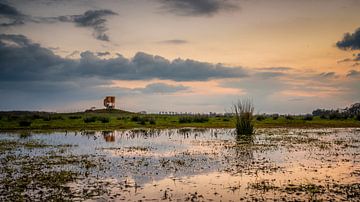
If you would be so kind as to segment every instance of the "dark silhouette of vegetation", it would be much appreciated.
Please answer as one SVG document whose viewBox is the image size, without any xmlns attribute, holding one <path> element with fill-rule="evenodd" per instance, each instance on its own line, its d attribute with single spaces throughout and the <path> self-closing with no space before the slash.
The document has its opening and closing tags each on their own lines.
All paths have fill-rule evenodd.
<svg viewBox="0 0 360 202">
<path fill-rule="evenodd" d="M 31 121 L 27 120 L 23 120 L 19 121 L 19 126 L 24 127 L 28 127 L 33 123 Z"/>
<path fill-rule="evenodd" d="M 337 110 L 331 109 L 317 109 L 312 112 L 312 115 L 315 116 L 320 116 L 321 120 L 322 119 L 339 120 L 351 118 L 355 117 L 356 118 L 360 113 L 360 103 L 356 103 L 348 107 L 347 107 L 344 109 L 335 109 Z"/>
<path fill-rule="evenodd" d="M 256 118 L 257 121 L 262 121 L 266 119 L 267 118 L 263 115 L 257 115 Z"/>
<path fill-rule="evenodd" d="M 71 115 L 73 116 L 69 116 L 68 118 L 73 120 L 76 119 L 81 119 L 82 117 L 83 116 Z"/>
<path fill-rule="evenodd" d="M 312 121 L 313 120 L 313 116 L 309 114 L 308 114 L 304 116 L 303 115 L 303 120 L 308 121 Z"/>
<path fill-rule="evenodd" d="M 294 117 L 290 115 L 285 115 L 285 119 L 290 120 L 294 120 Z"/>
<path fill-rule="evenodd" d="M 195 115 L 193 116 L 183 116 L 179 117 L 179 123 L 204 123 L 209 121 L 209 118 L 207 116 L 201 115 Z"/>
<path fill-rule="evenodd" d="M 150 117 L 149 122 L 151 125 L 155 125 L 156 123 L 156 122 L 155 118 L 151 118 Z"/>
<path fill-rule="evenodd" d="M 357 114 L 356 116 L 356 120 L 360 121 L 360 114 Z"/>
<path fill-rule="evenodd" d="M 274 114 L 271 116 L 273 120 L 277 120 L 279 118 L 279 114 Z"/>
<path fill-rule="evenodd" d="M 95 122 L 97 118 L 94 116 L 92 117 L 86 117 L 82 120 L 86 123 L 90 123 Z"/>
<path fill-rule="evenodd" d="M 102 123 L 109 123 L 110 121 L 111 120 L 107 117 L 98 117 L 98 120 Z"/>
<path fill-rule="evenodd" d="M 252 103 L 253 102 L 248 99 L 244 100 L 239 100 L 238 103 L 237 103 L 233 105 L 233 109 L 235 113 L 236 123 L 236 131 L 237 135 L 249 135 L 253 134 L 254 130 L 254 126 L 252 121 L 253 117 L 254 108 Z"/>
</svg>

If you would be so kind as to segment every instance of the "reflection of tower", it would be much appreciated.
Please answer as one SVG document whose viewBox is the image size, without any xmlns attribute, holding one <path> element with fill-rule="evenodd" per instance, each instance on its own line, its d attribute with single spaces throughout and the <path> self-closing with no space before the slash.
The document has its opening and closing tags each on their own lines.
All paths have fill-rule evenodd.
<svg viewBox="0 0 360 202">
<path fill-rule="evenodd" d="M 104 138 L 106 142 L 114 142 L 115 140 L 115 132 L 113 131 L 103 131 L 102 133 Z"/>
<path fill-rule="evenodd" d="M 107 109 L 114 109 L 115 107 L 115 96 L 106 96 L 104 100 L 104 105 L 106 108 Z"/>
</svg>

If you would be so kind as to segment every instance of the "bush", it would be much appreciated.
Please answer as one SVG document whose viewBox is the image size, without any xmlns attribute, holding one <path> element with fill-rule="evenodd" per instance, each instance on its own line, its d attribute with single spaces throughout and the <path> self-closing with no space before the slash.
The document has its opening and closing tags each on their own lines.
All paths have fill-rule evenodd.
<svg viewBox="0 0 360 202">
<path fill-rule="evenodd" d="M 79 119 L 83 116 L 71 115 L 73 116 L 69 116 L 68 118 L 74 120 L 75 119 Z"/>
<path fill-rule="evenodd" d="M 266 119 L 265 116 L 261 115 L 257 115 L 256 118 L 257 121 L 262 121 Z"/>
<path fill-rule="evenodd" d="M 193 123 L 191 122 L 200 123 L 204 123 L 209 121 L 209 118 L 206 116 L 200 115 L 197 115 L 193 116 L 183 116 L 179 117 L 179 123 Z"/>
<path fill-rule="evenodd" d="M 192 122 L 192 118 L 189 116 L 182 116 L 180 117 L 179 118 L 179 123 L 191 123 Z"/>
<path fill-rule="evenodd" d="M 8 121 L 11 121 L 18 120 L 20 117 L 16 115 L 10 115 L 7 117 Z"/>
<path fill-rule="evenodd" d="M 137 122 L 142 125 L 146 125 L 146 121 L 143 117 L 140 121 L 141 122 Z"/>
<path fill-rule="evenodd" d="M 49 116 L 43 116 L 42 119 L 44 121 L 50 121 L 51 119 L 51 117 Z"/>
<path fill-rule="evenodd" d="M 156 123 L 156 122 L 155 118 L 150 118 L 149 122 L 151 125 L 155 125 Z"/>
<path fill-rule="evenodd" d="M 356 116 L 356 120 L 360 121 L 360 114 L 357 114 Z"/>
<path fill-rule="evenodd" d="M 192 121 L 196 123 L 202 123 L 210 121 L 209 120 L 209 118 L 207 116 L 197 115 L 193 117 L 192 116 L 193 120 Z"/>
<path fill-rule="evenodd" d="M 32 117 L 32 119 L 41 119 L 43 117 L 39 114 L 33 114 Z"/>
<path fill-rule="evenodd" d="M 131 119 L 131 121 L 136 122 L 140 122 L 141 118 L 140 116 L 132 116 Z"/>
<path fill-rule="evenodd" d="M 64 117 L 60 116 L 51 116 L 51 118 L 50 116 L 51 120 L 64 120 Z"/>
<path fill-rule="evenodd" d="M 107 117 L 99 117 L 98 120 L 102 122 L 100 123 L 109 123 L 110 121 L 111 120 Z"/>
<path fill-rule="evenodd" d="M 230 121 L 230 119 L 226 117 L 227 118 L 223 118 L 223 121 L 226 122 Z"/>
<path fill-rule="evenodd" d="M 272 118 L 273 120 L 277 120 L 279 117 L 279 115 L 273 115 Z"/>
<path fill-rule="evenodd" d="M 312 121 L 313 120 L 313 116 L 311 115 L 305 115 L 303 118 L 303 120 L 308 121 Z"/>
<path fill-rule="evenodd" d="M 19 121 L 19 126 L 24 127 L 28 127 L 33 123 L 31 121 L 27 120 L 23 120 Z"/>
<path fill-rule="evenodd" d="M 86 117 L 82 120 L 86 123 L 91 123 L 96 121 L 96 117 Z"/>
<path fill-rule="evenodd" d="M 324 114 L 323 114 L 319 117 L 322 119 L 329 119 L 329 117 Z"/>
<path fill-rule="evenodd" d="M 290 120 L 294 120 L 294 117 L 290 115 L 286 115 L 285 118 L 285 119 Z"/>
</svg>

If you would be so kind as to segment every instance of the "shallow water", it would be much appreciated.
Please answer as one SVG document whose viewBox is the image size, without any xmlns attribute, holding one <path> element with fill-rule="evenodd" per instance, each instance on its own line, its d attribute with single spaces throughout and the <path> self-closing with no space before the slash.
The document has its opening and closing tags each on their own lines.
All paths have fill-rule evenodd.
<svg viewBox="0 0 360 202">
<path fill-rule="evenodd" d="M 4 159 L 11 154 L 18 159 L 38 159 L 44 157 L 49 158 L 39 172 L 53 172 L 61 170 L 78 172 L 77 179 L 66 183 L 67 192 L 71 193 L 70 199 L 79 200 L 115 200 L 168 200 L 213 201 L 266 200 L 280 199 L 285 200 L 349 200 L 358 201 L 360 196 L 360 129 L 258 129 L 252 139 L 236 137 L 232 129 L 187 129 L 155 130 L 141 130 L 82 132 L 55 132 L 48 134 L 24 134 L 4 133 L 0 134 L 0 141 L 35 142 L 53 146 L 30 148 L 23 146 L 1 151 L 0 158 Z M 62 158 L 82 157 L 94 162 L 94 166 L 79 166 L 79 162 L 56 164 L 51 164 L 51 158 Z M 0 173 L 0 179 L 15 179 L 19 171 L 18 164 L 7 161 L 7 166 L 2 164 L 2 169 L 15 168 L 10 177 Z M 22 195 L 27 192 L 26 199 L 42 199 L 39 194 L 25 188 Z M 4 199 L 12 199 L 8 192 L 4 183 L 0 187 Z"/>
</svg>

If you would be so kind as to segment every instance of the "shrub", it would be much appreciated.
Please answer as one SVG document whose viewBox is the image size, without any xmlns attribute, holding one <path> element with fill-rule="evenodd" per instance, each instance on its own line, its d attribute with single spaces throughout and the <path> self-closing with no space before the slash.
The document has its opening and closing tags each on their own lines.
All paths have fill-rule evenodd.
<svg viewBox="0 0 360 202">
<path fill-rule="evenodd" d="M 312 121 L 313 120 L 313 116 L 308 114 L 309 115 L 305 115 L 303 118 L 303 120 L 308 121 Z"/>
<path fill-rule="evenodd" d="M 33 114 L 32 117 L 32 119 L 41 119 L 43 117 L 39 114 Z"/>
<path fill-rule="evenodd" d="M 50 121 L 51 119 L 51 117 L 49 116 L 43 116 L 42 119 L 44 121 Z"/>
<path fill-rule="evenodd" d="M 256 118 L 257 121 L 262 121 L 266 119 L 265 116 L 261 115 L 257 115 Z"/>
<path fill-rule="evenodd" d="M 192 116 L 193 120 L 191 121 L 198 123 L 202 123 L 210 121 L 209 120 L 209 118 L 207 116 L 197 115 L 193 117 Z"/>
<path fill-rule="evenodd" d="M 51 116 L 51 118 L 50 116 L 51 120 L 64 120 L 64 117 L 60 116 Z"/>
<path fill-rule="evenodd" d="M 294 117 L 290 115 L 286 115 L 285 118 L 285 119 L 290 120 L 294 120 Z"/>
<path fill-rule="evenodd" d="M 146 125 L 146 121 L 143 117 L 140 121 L 141 122 L 137 122 L 142 125 Z"/>
<path fill-rule="evenodd" d="M 81 117 L 82 116 L 73 115 L 71 116 L 68 117 L 68 118 L 73 120 L 76 119 L 80 119 Z"/>
<path fill-rule="evenodd" d="M 277 120 L 279 118 L 279 114 L 273 114 L 272 116 L 273 120 Z"/>
<path fill-rule="evenodd" d="M 19 126 L 24 127 L 28 127 L 33 123 L 31 121 L 27 120 L 23 120 L 19 121 Z"/>
<path fill-rule="evenodd" d="M 111 120 L 107 117 L 99 117 L 98 120 L 102 122 L 100 123 L 109 123 L 110 121 Z"/>
<path fill-rule="evenodd" d="M 319 117 L 322 119 L 329 119 L 329 117 L 324 114 L 323 114 Z"/>
<path fill-rule="evenodd" d="M 356 120 L 360 121 L 360 114 L 357 114 L 356 116 Z"/>
<path fill-rule="evenodd" d="M 230 121 L 230 119 L 226 117 L 227 118 L 223 118 L 223 121 L 226 122 Z"/>
<path fill-rule="evenodd" d="M 254 130 L 253 124 L 252 122 L 254 109 L 253 105 L 251 101 L 247 99 L 248 100 L 239 100 L 238 103 L 233 105 L 234 111 L 235 111 L 236 123 L 236 133 L 239 135 L 249 135 L 253 134 Z"/>
<path fill-rule="evenodd" d="M 182 116 L 180 117 L 179 118 L 179 123 L 191 123 L 192 122 L 192 118 L 189 116 Z"/>
<path fill-rule="evenodd" d="M 18 120 L 20 117 L 16 115 L 10 115 L 7 117 L 8 121 L 11 121 Z"/>
<path fill-rule="evenodd" d="M 139 122 L 141 119 L 141 117 L 139 116 L 132 116 L 131 119 L 131 121 L 135 122 Z"/>
<path fill-rule="evenodd" d="M 96 117 L 86 117 L 82 120 L 86 123 L 91 123 L 96 121 Z"/>
<path fill-rule="evenodd" d="M 151 125 L 155 125 L 156 123 L 156 122 L 155 118 L 150 118 L 149 122 Z"/>
</svg>

